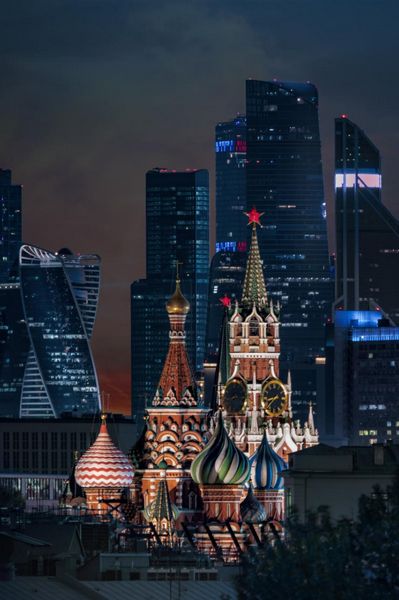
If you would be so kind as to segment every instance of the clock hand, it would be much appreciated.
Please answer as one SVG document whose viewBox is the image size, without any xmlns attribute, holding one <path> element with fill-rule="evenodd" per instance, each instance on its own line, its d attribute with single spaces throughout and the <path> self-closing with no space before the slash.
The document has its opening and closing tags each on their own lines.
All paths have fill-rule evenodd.
<svg viewBox="0 0 399 600">
<path fill-rule="evenodd" d="M 267 406 L 267 408 L 269 408 L 273 402 L 277 399 L 279 399 L 279 396 L 277 395 L 275 396 L 270 399 L 269 400 Z"/>
</svg>

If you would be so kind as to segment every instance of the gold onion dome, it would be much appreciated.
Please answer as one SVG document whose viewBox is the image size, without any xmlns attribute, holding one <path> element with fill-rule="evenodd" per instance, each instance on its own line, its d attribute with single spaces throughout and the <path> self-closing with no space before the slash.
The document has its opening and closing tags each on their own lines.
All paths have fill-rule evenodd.
<svg viewBox="0 0 399 600">
<path fill-rule="evenodd" d="M 167 312 L 171 315 L 177 314 L 185 315 L 189 312 L 190 308 L 190 304 L 184 296 L 181 291 L 180 284 L 180 279 L 176 279 L 176 286 L 175 290 L 173 294 L 166 304 L 166 308 Z"/>
</svg>

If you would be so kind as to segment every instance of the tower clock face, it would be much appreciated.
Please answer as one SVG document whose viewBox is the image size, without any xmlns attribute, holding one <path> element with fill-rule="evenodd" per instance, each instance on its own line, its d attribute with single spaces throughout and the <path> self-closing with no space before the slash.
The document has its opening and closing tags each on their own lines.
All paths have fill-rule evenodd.
<svg viewBox="0 0 399 600">
<path fill-rule="evenodd" d="M 247 393 L 246 386 L 244 382 L 238 379 L 234 379 L 228 383 L 225 389 L 224 398 L 224 407 L 227 413 L 238 413 L 242 411 L 244 407 L 245 402 Z"/>
<path fill-rule="evenodd" d="M 262 391 L 262 404 L 265 411 L 269 416 L 279 416 L 287 409 L 288 395 L 282 383 L 278 379 L 273 379 L 266 382 Z"/>
</svg>

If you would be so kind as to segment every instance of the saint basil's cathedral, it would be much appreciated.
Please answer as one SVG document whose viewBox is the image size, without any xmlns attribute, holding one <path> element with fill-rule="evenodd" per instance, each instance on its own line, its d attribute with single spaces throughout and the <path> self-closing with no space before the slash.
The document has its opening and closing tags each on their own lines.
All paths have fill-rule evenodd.
<svg viewBox="0 0 399 600">
<path fill-rule="evenodd" d="M 280 339 L 279 309 L 267 295 L 257 237 L 261 214 L 254 208 L 247 214 L 252 232 L 241 302 L 231 303 L 227 296 L 221 299 L 225 311 L 213 407 L 204 404 L 202 387 L 196 380 L 186 352 L 185 320 L 190 307 L 181 290 L 178 276 L 175 292 L 166 304 L 170 324 L 168 352 L 152 403 L 148 408 L 144 430 L 128 457 L 116 447 L 109 436 L 104 418 L 97 438 L 93 444 L 79 459 L 72 474 L 75 493 L 64 496 L 64 503 L 73 507 L 77 489 L 88 510 L 96 514 L 112 514 L 127 526 L 147 526 L 160 543 L 174 544 L 185 535 L 200 551 L 229 560 L 237 556 L 251 544 L 258 543 L 271 522 L 278 530 L 284 517 L 283 473 L 290 453 L 319 443 L 310 404 L 308 421 L 302 426 L 293 417 L 291 402 L 291 379 L 284 383 L 279 376 Z"/>
</svg>

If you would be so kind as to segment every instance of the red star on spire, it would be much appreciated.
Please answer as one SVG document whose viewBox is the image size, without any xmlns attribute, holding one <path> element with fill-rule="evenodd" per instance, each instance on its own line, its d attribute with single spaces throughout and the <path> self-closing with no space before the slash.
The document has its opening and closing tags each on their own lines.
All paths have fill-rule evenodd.
<svg viewBox="0 0 399 600">
<path fill-rule="evenodd" d="M 255 224 L 261 226 L 260 219 L 260 217 L 265 213 L 259 213 L 254 206 L 248 213 L 244 213 L 249 219 L 248 225 L 253 224 Z"/>
<path fill-rule="evenodd" d="M 225 293 L 224 297 L 220 298 L 218 299 L 225 308 L 229 308 L 231 304 L 231 299 Z"/>
</svg>

